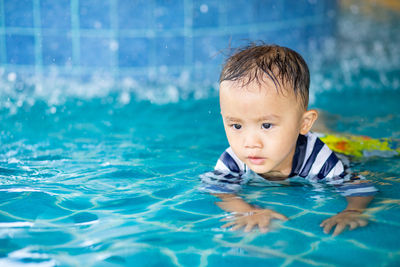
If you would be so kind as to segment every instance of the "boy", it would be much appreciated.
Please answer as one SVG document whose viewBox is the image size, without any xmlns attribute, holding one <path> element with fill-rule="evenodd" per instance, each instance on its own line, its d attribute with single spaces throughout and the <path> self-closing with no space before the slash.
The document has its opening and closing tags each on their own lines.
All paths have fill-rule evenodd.
<svg viewBox="0 0 400 267">
<path fill-rule="evenodd" d="M 252 206 L 234 194 L 241 185 L 252 180 L 262 180 L 279 183 L 292 177 L 301 177 L 311 182 L 322 182 L 335 185 L 348 201 L 347 207 L 343 211 L 332 217 L 323 221 L 320 225 L 326 234 L 336 225 L 333 235 L 338 235 L 348 226 L 353 229 L 367 225 L 366 217 L 362 213 L 371 201 L 377 190 L 372 184 L 366 181 L 360 181 L 359 177 L 350 173 L 341 160 L 310 130 L 319 115 L 316 110 L 307 110 L 309 84 L 310 80 L 308 67 L 302 57 L 291 49 L 274 45 L 252 45 L 239 51 L 229 58 L 225 64 L 220 77 L 220 106 L 226 135 L 230 146 L 220 157 L 213 173 L 201 175 L 207 189 L 223 200 L 216 204 L 225 211 L 237 213 L 237 218 L 221 227 L 232 227 L 232 231 L 242 228 L 247 232 L 258 226 L 261 232 L 267 232 L 271 219 L 289 220 L 286 216 L 275 211 Z"/>
</svg>

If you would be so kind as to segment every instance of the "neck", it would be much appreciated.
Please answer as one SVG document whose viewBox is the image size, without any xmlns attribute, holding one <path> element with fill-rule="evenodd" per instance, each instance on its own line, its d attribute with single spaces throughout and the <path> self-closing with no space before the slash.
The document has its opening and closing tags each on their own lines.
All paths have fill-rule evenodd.
<svg viewBox="0 0 400 267">
<path fill-rule="evenodd" d="M 293 166 L 293 159 L 295 154 L 296 146 L 295 144 L 295 146 L 292 150 L 287 158 L 286 162 L 282 162 L 282 164 L 274 170 L 272 170 L 268 172 L 263 174 L 258 174 L 265 178 L 265 179 L 273 181 L 284 180 L 288 178 L 292 172 Z"/>
<path fill-rule="evenodd" d="M 260 176 L 268 180 L 273 181 L 278 181 L 287 179 L 289 175 L 289 173 L 286 174 L 285 172 L 275 171 L 271 171 L 269 172 L 264 174 L 260 174 Z"/>
</svg>

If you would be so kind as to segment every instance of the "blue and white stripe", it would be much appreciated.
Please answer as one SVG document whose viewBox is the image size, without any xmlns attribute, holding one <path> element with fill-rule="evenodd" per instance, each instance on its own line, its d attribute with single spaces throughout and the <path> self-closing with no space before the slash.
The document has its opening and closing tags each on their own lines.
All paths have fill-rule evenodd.
<svg viewBox="0 0 400 267">
<path fill-rule="evenodd" d="M 349 167 L 348 160 L 340 155 L 340 158 L 325 144 L 318 138 L 317 134 L 310 132 L 304 136 L 300 134 L 296 146 L 295 154 L 293 158 L 292 171 L 290 177 L 299 176 L 311 182 L 321 182 L 335 186 L 340 193 L 344 196 L 367 196 L 374 195 L 378 190 L 374 187 L 372 183 L 366 181 L 360 182 L 360 180 L 365 180 L 365 178 L 352 173 Z M 208 189 L 213 192 L 218 193 L 232 193 L 238 191 L 243 183 L 249 182 L 248 177 L 255 176 L 259 176 L 252 171 L 238 158 L 230 147 L 222 153 L 216 164 L 214 171 L 201 175 L 203 184 L 208 184 Z"/>
<path fill-rule="evenodd" d="M 223 172 L 244 173 L 245 168 L 245 164 L 236 156 L 231 147 L 230 147 L 224 151 L 218 160 L 216 165 L 214 169 Z"/>
<path fill-rule="evenodd" d="M 361 183 L 351 183 L 347 184 L 345 183 L 341 185 L 338 189 L 338 190 L 342 195 L 347 197 L 350 196 L 369 196 L 374 195 L 377 191 L 377 190 L 373 185 L 372 183 L 368 182 L 363 182 Z"/>
<path fill-rule="evenodd" d="M 298 145 L 295 153 L 305 153 L 304 161 L 300 171 L 298 172 L 292 170 L 292 175 L 297 175 L 301 177 L 306 178 L 309 180 L 323 180 L 321 179 L 329 180 L 335 177 L 339 176 L 343 173 L 345 169 L 342 162 L 338 159 L 334 152 L 330 150 L 328 146 L 321 141 L 315 134 L 309 133 L 305 136 L 306 146 L 301 146 L 307 150 L 305 152 L 300 150 Z"/>
</svg>

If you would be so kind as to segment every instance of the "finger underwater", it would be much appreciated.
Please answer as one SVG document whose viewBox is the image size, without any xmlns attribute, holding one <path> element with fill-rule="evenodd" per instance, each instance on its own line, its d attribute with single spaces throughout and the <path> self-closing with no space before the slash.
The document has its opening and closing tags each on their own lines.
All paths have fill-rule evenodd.
<svg viewBox="0 0 400 267">
<path fill-rule="evenodd" d="M 282 214 L 276 213 L 274 213 L 273 216 L 274 218 L 279 219 L 284 221 L 288 221 L 289 219 L 289 218 Z"/>
<path fill-rule="evenodd" d="M 368 225 L 368 221 L 366 220 L 360 220 L 359 225 L 362 227 L 366 227 L 364 226 Z"/>
<path fill-rule="evenodd" d="M 331 231 L 331 227 L 332 228 L 334 224 L 332 223 L 327 223 L 324 227 L 323 231 L 325 231 L 323 232 L 327 234 Z"/>
<path fill-rule="evenodd" d="M 230 229 L 233 231 L 234 231 L 238 230 L 244 226 L 243 224 L 238 224 L 234 226 Z"/>
<path fill-rule="evenodd" d="M 227 228 L 231 226 L 236 224 L 236 222 L 231 222 L 227 223 L 221 226 L 221 228 Z"/>
<path fill-rule="evenodd" d="M 255 224 L 253 223 L 249 223 L 251 224 L 247 224 L 244 230 L 245 232 L 249 232 L 254 228 Z"/>
<path fill-rule="evenodd" d="M 343 232 L 346 227 L 346 225 L 347 224 L 341 223 L 337 225 L 332 235 L 332 236 L 336 236 Z"/>
<path fill-rule="evenodd" d="M 236 218 L 232 216 L 229 216 L 225 217 L 219 220 L 220 222 L 231 221 L 235 220 Z"/>
<path fill-rule="evenodd" d="M 352 230 L 356 229 L 359 225 L 359 223 L 355 222 L 350 222 L 349 225 L 349 229 Z"/>
</svg>

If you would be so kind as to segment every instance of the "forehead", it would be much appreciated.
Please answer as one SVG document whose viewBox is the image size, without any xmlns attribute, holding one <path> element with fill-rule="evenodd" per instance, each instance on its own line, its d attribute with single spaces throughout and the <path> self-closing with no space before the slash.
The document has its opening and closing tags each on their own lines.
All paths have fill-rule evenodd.
<svg viewBox="0 0 400 267">
<path fill-rule="evenodd" d="M 220 99 L 231 98 L 245 98 L 253 96 L 258 98 L 279 100 L 280 101 L 292 102 L 292 104 L 299 102 L 295 93 L 292 89 L 286 86 L 282 86 L 276 85 L 270 80 L 265 80 L 261 82 L 253 81 L 250 83 L 246 84 L 241 81 L 224 81 L 220 83 L 220 92 L 219 90 Z M 241 99 L 236 99 L 240 101 Z"/>
<path fill-rule="evenodd" d="M 245 85 L 239 82 L 233 81 L 223 81 L 220 85 L 220 105 L 223 116 L 236 117 L 258 117 L 275 115 L 273 116 L 282 116 L 286 114 L 292 114 L 298 110 L 299 110 L 299 105 L 296 97 L 293 91 L 284 89 L 278 91 L 272 81 L 267 82 L 262 84 L 255 82 Z"/>
</svg>

